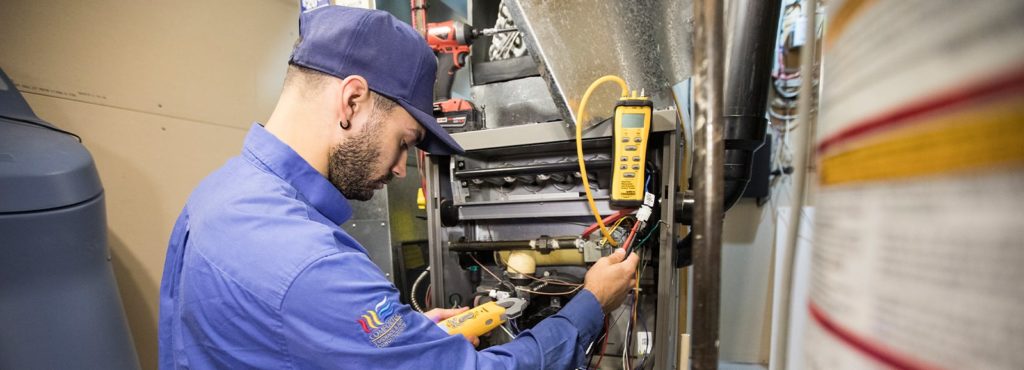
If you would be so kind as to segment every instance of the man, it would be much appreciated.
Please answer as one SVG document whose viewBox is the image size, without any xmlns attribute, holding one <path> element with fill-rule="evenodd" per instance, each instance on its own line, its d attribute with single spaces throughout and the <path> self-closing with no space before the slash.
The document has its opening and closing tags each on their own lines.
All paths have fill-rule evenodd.
<svg viewBox="0 0 1024 370">
<path fill-rule="evenodd" d="M 449 336 L 434 323 L 462 310 L 435 310 L 423 315 L 398 302 L 399 293 L 367 256 L 365 249 L 338 226 L 352 215 L 347 199 L 368 200 L 394 176 L 405 176 L 407 152 L 413 145 L 439 156 L 463 151 L 431 116 L 432 87 L 437 61 L 420 36 L 410 27 L 384 12 L 329 6 L 305 10 L 300 17 L 300 40 L 293 52 L 281 99 L 265 126 L 253 124 L 241 153 L 203 181 L 190 197 L 171 234 L 161 289 L 160 322 L 160 363 L 162 368 L 239 368 L 456 369 L 507 369 L 570 368 L 583 365 L 583 352 L 601 329 L 603 314 L 622 304 L 638 259 L 620 252 L 597 262 L 586 275 L 584 289 L 559 312 L 507 344 L 478 351 L 463 336 Z"/>
</svg>

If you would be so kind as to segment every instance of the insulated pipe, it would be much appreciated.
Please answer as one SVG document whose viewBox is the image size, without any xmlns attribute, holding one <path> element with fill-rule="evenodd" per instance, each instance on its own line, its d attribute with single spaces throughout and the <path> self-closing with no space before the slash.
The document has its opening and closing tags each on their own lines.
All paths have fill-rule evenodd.
<svg viewBox="0 0 1024 370">
<path fill-rule="evenodd" d="M 579 266 L 583 266 L 585 263 L 582 253 L 577 249 L 561 249 L 548 252 L 547 253 L 533 250 L 501 251 L 497 252 L 500 261 L 508 261 L 512 253 L 525 254 L 533 258 L 536 266 L 564 266 L 568 265 Z"/>
<path fill-rule="evenodd" d="M 773 57 L 774 57 L 781 4 L 781 0 L 735 0 L 730 3 L 731 26 L 728 33 L 723 96 L 724 138 L 725 151 L 724 158 L 724 206 L 727 211 L 740 199 L 750 181 L 753 162 L 753 152 L 764 144 L 767 125 L 766 113 Z"/>
<path fill-rule="evenodd" d="M 722 96 L 723 80 L 723 0 L 696 0 L 694 4 L 695 23 L 693 48 L 695 72 L 693 77 L 695 94 L 694 177 L 695 211 L 692 231 L 694 235 L 693 270 L 694 279 L 692 345 L 693 369 L 717 369 L 720 291 L 721 247 L 721 233 L 724 209 L 723 194 L 723 102 Z"/>
<path fill-rule="evenodd" d="M 533 275 L 536 271 L 537 263 L 532 256 L 521 251 L 513 251 L 503 260 L 507 268 L 507 272 L 511 274 L 517 273 L 520 274 Z"/>
</svg>

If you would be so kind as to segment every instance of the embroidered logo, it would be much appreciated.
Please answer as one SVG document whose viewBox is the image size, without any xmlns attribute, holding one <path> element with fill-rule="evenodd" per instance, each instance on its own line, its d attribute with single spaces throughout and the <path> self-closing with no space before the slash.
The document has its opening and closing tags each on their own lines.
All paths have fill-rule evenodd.
<svg viewBox="0 0 1024 370">
<path fill-rule="evenodd" d="M 376 304 L 372 310 L 368 310 L 357 321 L 360 325 L 365 333 L 369 335 L 371 341 L 376 347 L 381 348 L 385 347 L 392 343 L 397 336 L 407 327 L 400 315 L 396 315 L 394 303 L 385 296 L 380 302 Z"/>
<path fill-rule="evenodd" d="M 302 13 L 305 13 L 322 7 L 331 5 L 329 0 L 301 0 L 300 5 L 300 9 Z"/>
</svg>

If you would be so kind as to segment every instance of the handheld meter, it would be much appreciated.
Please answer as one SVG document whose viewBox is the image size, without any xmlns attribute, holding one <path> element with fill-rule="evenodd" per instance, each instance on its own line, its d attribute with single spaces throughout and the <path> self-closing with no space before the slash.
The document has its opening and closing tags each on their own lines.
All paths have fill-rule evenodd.
<svg viewBox="0 0 1024 370">
<path fill-rule="evenodd" d="M 638 96 L 634 90 L 632 96 L 621 98 L 616 104 L 613 115 L 614 159 L 611 193 L 611 205 L 617 207 L 638 207 L 642 204 L 644 195 L 644 185 L 647 144 L 652 122 L 653 103 L 646 96 Z"/>
<path fill-rule="evenodd" d="M 493 302 L 489 302 L 437 323 L 437 325 L 450 335 L 461 334 L 468 336 L 480 336 L 489 332 L 509 320 L 517 318 L 521 315 L 526 305 L 526 300 L 521 298 L 506 298 Z"/>
</svg>

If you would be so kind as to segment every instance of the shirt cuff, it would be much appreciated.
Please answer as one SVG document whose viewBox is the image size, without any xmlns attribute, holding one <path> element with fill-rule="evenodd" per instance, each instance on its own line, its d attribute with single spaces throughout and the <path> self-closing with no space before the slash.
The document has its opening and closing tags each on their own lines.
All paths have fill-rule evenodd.
<svg viewBox="0 0 1024 370">
<path fill-rule="evenodd" d="M 579 293 L 567 304 L 560 310 L 559 314 L 565 317 L 579 330 L 581 342 L 588 343 L 594 340 L 600 332 L 603 326 L 604 314 L 600 305 L 593 293 L 585 289 L 581 289 Z"/>
</svg>

